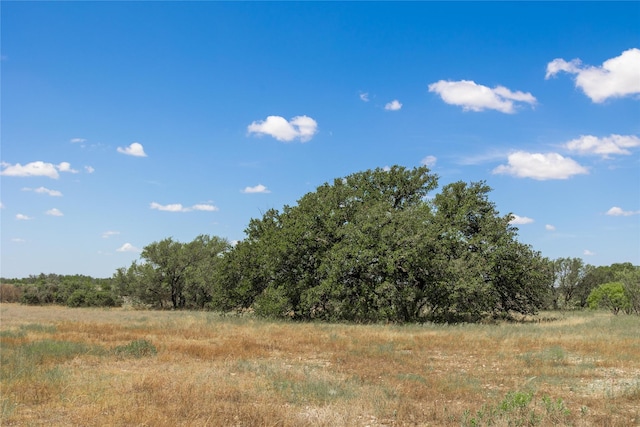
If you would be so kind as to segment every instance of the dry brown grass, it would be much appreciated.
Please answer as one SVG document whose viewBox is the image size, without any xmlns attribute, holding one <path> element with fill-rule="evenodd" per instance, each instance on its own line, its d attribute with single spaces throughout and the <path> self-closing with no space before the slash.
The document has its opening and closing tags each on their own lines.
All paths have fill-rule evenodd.
<svg viewBox="0 0 640 427">
<path fill-rule="evenodd" d="M 606 313 L 551 314 L 562 318 L 552 322 L 487 325 L 438 326 L 434 325 L 395 326 L 391 325 L 302 324 L 259 320 L 248 317 L 225 317 L 205 312 L 165 312 L 41 307 L 1 304 L 2 425 L 105 426 L 399 426 L 522 425 L 629 426 L 640 425 L 640 317 L 612 316 Z M 134 342 L 152 345 L 158 352 L 135 353 Z"/>
</svg>

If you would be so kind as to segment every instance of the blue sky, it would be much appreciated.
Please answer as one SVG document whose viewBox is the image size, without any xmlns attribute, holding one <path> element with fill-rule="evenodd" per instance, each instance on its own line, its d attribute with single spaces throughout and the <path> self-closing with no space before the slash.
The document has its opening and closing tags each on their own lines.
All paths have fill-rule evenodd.
<svg viewBox="0 0 640 427">
<path fill-rule="evenodd" d="M 335 178 L 375 167 L 429 165 L 441 183 L 484 180 L 494 189 L 490 196 L 502 214 L 514 213 L 520 239 L 549 258 L 578 257 L 595 266 L 640 259 L 640 2 L 507 3 L 417 2 L 405 3 L 1 2 L 1 276 L 18 277 L 41 273 L 78 274 L 107 277 L 138 258 L 141 247 L 167 237 L 186 242 L 204 233 L 241 241 L 247 222 L 271 208 L 293 205 L 306 193 Z"/>
</svg>

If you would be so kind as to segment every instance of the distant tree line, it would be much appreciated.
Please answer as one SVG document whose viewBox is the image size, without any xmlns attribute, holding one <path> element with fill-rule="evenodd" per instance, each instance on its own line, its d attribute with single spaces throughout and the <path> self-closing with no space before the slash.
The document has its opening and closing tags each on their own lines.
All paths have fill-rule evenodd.
<svg viewBox="0 0 640 427">
<path fill-rule="evenodd" d="M 9 295 L 7 285 L 20 292 L 20 301 L 30 304 L 65 304 L 71 306 L 107 306 L 127 304 L 160 309 L 204 309 L 222 311 L 252 311 L 261 316 L 307 320 L 370 322 L 456 322 L 508 317 L 514 314 L 533 314 L 542 309 L 574 309 L 605 307 L 617 312 L 640 313 L 640 268 L 629 263 L 600 267 L 586 266 L 580 258 L 548 259 L 517 240 L 517 229 L 511 225 L 512 215 L 500 215 L 488 196 L 491 190 L 484 182 L 458 182 L 444 186 L 438 194 L 431 194 L 437 187 L 437 177 L 425 167 L 410 169 L 396 166 L 356 173 L 321 186 L 299 199 L 297 205 L 268 210 L 260 219 L 252 219 L 246 230 L 246 239 L 233 246 L 220 237 L 201 235 L 186 244 L 169 238 L 145 246 L 138 261 L 117 270 L 111 279 L 94 279 L 84 276 L 41 275 L 19 280 L 2 280 L 2 293 Z"/>
<path fill-rule="evenodd" d="M 5 302 L 20 302 L 32 305 L 56 304 L 74 307 L 107 306 L 119 306 L 119 296 L 112 287 L 113 280 L 110 278 L 102 279 L 81 275 L 40 274 L 18 279 L 10 279 L 4 278 L 0 279 L 0 301 Z"/>
<path fill-rule="evenodd" d="M 586 264 L 579 258 L 559 258 L 552 262 L 554 277 L 554 284 L 551 295 L 552 299 L 550 308 L 561 309 L 608 308 L 615 314 L 620 312 L 640 314 L 640 266 L 635 266 L 630 263 L 616 263 L 609 266 L 594 266 Z"/>
</svg>

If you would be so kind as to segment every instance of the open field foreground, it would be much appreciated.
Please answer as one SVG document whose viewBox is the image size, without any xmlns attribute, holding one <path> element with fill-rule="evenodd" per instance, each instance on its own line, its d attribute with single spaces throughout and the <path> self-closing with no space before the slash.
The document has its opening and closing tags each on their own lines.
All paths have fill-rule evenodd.
<svg viewBox="0 0 640 427">
<path fill-rule="evenodd" d="M 2 425 L 153 426 L 405 426 L 517 425 L 640 426 L 640 318 L 606 313 L 543 313 L 539 322 L 492 325 L 358 325 L 273 322 L 247 317 L 224 317 L 210 312 L 170 312 L 40 307 L 4 304 L 0 307 Z"/>
</svg>

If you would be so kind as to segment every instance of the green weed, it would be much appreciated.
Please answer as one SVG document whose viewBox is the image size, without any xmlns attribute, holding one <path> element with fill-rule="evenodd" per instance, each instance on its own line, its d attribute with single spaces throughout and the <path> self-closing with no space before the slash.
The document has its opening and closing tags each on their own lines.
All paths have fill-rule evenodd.
<svg viewBox="0 0 640 427">
<path fill-rule="evenodd" d="M 462 425 L 473 427 L 497 425 L 520 426 L 555 425 L 566 423 L 571 415 L 561 398 L 554 400 L 544 394 L 538 403 L 534 398 L 534 393 L 530 391 L 509 392 L 497 405 L 484 405 L 474 414 L 467 410 L 463 413 Z"/>
</svg>

